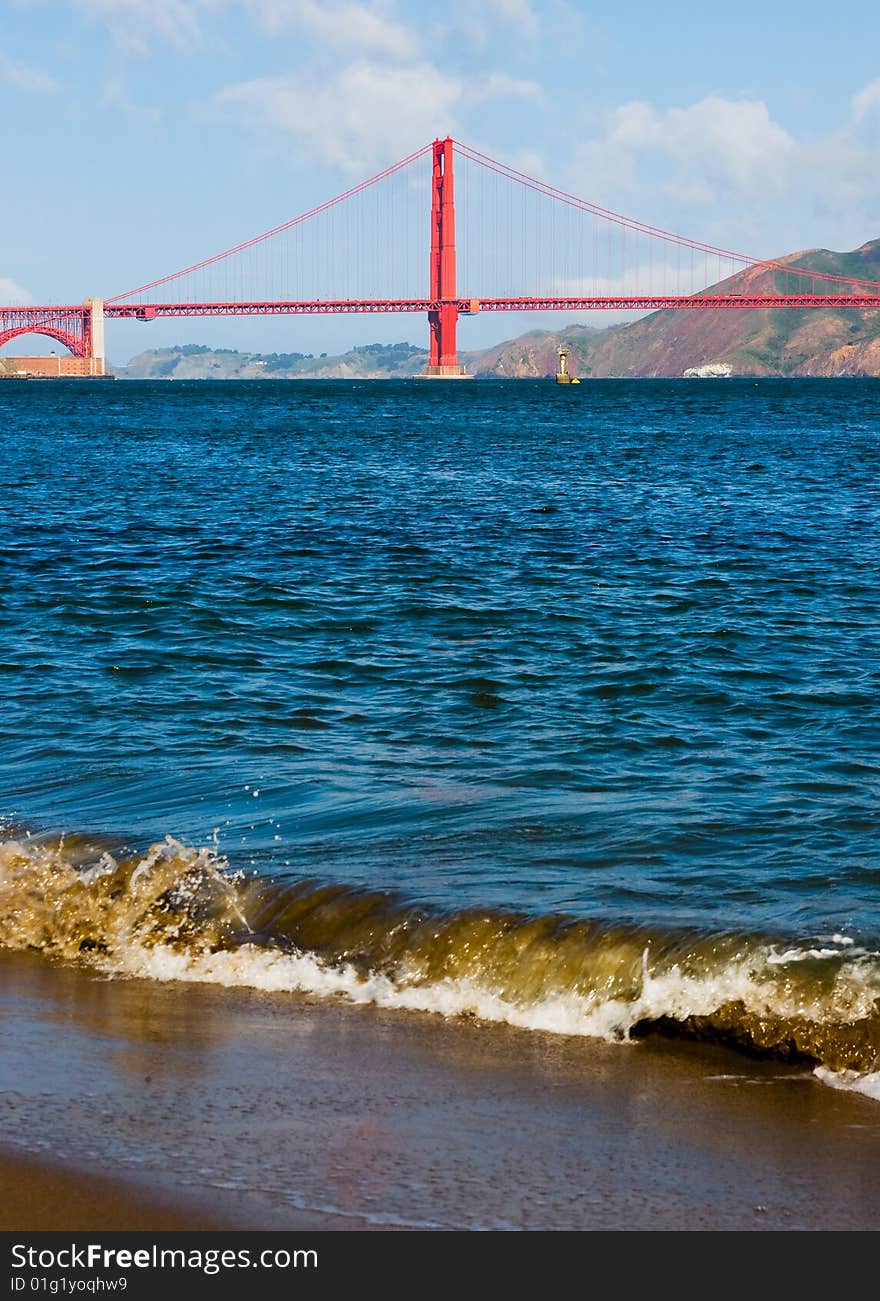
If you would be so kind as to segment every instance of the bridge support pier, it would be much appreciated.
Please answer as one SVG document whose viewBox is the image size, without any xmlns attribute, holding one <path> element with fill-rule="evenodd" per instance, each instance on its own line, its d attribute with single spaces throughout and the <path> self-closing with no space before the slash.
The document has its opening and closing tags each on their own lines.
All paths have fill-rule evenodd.
<svg viewBox="0 0 880 1301">
<path fill-rule="evenodd" d="M 84 342 L 86 346 L 85 354 L 89 361 L 89 375 L 94 376 L 104 376 L 106 371 L 104 322 L 104 304 L 102 299 L 95 297 L 85 298 L 83 306 L 90 310 L 84 325 Z"/>
<path fill-rule="evenodd" d="M 456 268 L 453 145 L 451 137 L 433 142 L 430 271 L 430 299 L 439 306 L 429 311 L 430 343 L 429 363 L 425 373 L 428 378 L 468 378 L 458 362 L 456 336 L 459 311 L 456 301 Z"/>
<path fill-rule="evenodd" d="M 440 378 L 449 377 L 459 377 L 462 373 L 462 369 L 458 363 L 456 345 L 457 322 L 459 313 L 456 305 L 444 305 L 438 310 L 429 312 L 430 342 L 430 358 L 427 372 L 429 376 Z"/>
</svg>

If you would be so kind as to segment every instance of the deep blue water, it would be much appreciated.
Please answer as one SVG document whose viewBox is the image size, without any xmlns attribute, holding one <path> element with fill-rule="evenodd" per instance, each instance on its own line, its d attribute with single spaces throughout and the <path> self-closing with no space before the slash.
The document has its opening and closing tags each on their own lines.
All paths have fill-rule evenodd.
<svg viewBox="0 0 880 1301">
<path fill-rule="evenodd" d="M 453 907 L 476 904 L 634 924 L 880 939 L 880 381 L 587 381 L 574 390 L 543 382 L 343 382 L 159 383 L 63 381 L 0 384 L 0 815 L 17 828 L 110 837 L 136 847 L 170 834 L 197 845 L 215 838 L 234 866 L 399 891 L 408 898 Z"/>
</svg>

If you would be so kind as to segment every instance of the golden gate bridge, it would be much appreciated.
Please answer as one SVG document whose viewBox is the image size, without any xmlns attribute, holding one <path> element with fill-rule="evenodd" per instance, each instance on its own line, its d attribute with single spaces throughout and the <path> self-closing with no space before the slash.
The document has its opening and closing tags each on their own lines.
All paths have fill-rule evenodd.
<svg viewBox="0 0 880 1301">
<path fill-rule="evenodd" d="M 781 260 L 758 259 L 649 225 L 565 192 L 448 137 L 438 139 L 333 198 L 288 221 L 203 260 L 108 298 L 91 297 L 76 305 L 0 305 L 0 346 L 30 332 L 53 338 L 83 363 L 82 374 L 105 374 L 105 320 L 355 313 L 423 313 L 428 317 L 430 345 L 426 375 L 443 379 L 462 376 L 457 350 L 458 319 L 481 312 L 700 310 L 880 308 L 880 283 Z M 426 228 L 429 232 L 428 259 L 424 257 Z"/>
</svg>

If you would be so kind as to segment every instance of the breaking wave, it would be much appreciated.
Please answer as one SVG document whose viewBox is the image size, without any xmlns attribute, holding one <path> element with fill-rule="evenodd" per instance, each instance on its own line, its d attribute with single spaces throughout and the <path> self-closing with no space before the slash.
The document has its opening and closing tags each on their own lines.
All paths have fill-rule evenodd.
<svg viewBox="0 0 880 1301">
<path fill-rule="evenodd" d="M 139 854 L 121 858 L 83 838 L 9 839 L 0 845 L 0 945 L 89 964 L 106 974 L 299 992 L 445 1015 L 473 1017 L 546 1032 L 628 1042 L 655 1033 L 715 1041 L 755 1054 L 809 1064 L 823 1082 L 880 1099 L 880 953 L 861 948 L 846 936 L 834 935 L 792 946 L 765 937 L 609 926 L 558 914 L 539 916 L 480 909 L 446 912 L 415 905 L 388 894 L 308 881 L 250 876 L 234 871 L 214 848 L 193 849 L 170 837 Z"/>
</svg>

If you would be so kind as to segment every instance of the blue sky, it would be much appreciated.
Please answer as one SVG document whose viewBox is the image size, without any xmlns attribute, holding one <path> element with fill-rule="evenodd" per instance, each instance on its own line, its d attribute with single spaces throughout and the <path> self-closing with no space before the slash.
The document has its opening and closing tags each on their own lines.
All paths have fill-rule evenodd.
<svg viewBox="0 0 880 1301">
<path fill-rule="evenodd" d="M 805 247 L 852 248 L 880 234 L 880 8 L 845 0 L 834 6 L 746 0 L 725 9 L 689 3 L 576 4 L 566 0 L 448 0 L 446 5 L 354 0 L 5 0 L 0 35 L 0 90 L 5 108 L 3 240 L 0 246 L 0 301 L 75 302 L 92 293 L 108 296 L 271 228 L 445 133 L 573 193 L 688 236 L 767 257 Z M 426 342 L 421 318 L 392 317 L 109 324 L 108 354 L 118 362 L 144 347 L 189 341 L 260 350 L 331 351 L 372 340 Z M 476 319 L 461 326 L 460 345 L 481 346 L 551 322 L 521 316 Z"/>
</svg>

